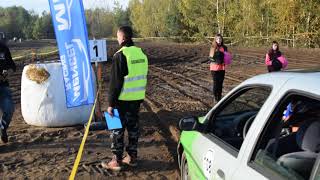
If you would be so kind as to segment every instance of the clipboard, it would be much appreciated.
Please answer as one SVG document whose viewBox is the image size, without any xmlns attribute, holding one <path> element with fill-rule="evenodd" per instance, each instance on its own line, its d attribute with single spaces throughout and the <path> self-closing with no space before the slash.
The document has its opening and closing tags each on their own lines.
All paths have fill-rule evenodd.
<svg viewBox="0 0 320 180">
<path fill-rule="evenodd" d="M 114 114 L 112 118 L 108 112 L 104 112 L 105 117 L 107 125 L 107 130 L 120 129 L 122 128 L 122 126 L 118 110 L 116 109 L 113 110 Z"/>
</svg>

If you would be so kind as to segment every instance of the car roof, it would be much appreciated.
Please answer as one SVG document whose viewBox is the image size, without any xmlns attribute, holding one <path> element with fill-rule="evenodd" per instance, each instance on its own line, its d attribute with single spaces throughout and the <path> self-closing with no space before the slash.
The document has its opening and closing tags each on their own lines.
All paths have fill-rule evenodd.
<svg viewBox="0 0 320 180">
<path fill-rule="evenodd" d="M 281 87 L 285 91 L 295 90 L 296 91 L 303 91 L 317 95 L 320 95 L 320 70 L 292 70 L 288 71 L 274 72 L 271 73 L 263 74 L 255 76 L 243 82 L 243 85 L 256 84 L 268 85 L 274 87 Z"/>
</svg>

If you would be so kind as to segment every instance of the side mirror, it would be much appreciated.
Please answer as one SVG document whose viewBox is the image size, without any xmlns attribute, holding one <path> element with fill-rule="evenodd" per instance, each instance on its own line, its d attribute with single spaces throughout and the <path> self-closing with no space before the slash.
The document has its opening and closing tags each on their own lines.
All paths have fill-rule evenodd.
<svg viewBox="0 0 320 180">
<path fill-rule="evenodd" d="M 183 131 L 188 131 L 199 130 L 200 124 L 197 117 L 188 117 L 180 119 L 179 124 L 179 129 Z"/>
</svg>

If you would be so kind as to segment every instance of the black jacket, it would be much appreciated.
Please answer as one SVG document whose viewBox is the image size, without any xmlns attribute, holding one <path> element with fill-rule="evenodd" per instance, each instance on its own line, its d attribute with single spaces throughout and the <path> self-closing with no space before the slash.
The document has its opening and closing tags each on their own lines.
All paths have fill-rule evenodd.
<svg viewBox="0 0 320 180">
<path fill-rule="evenodd" d="M 12 69 L 14 71 L 16 70 L 16 66 L 13 60 L 12 59 L 11 54 L 8 47 L 4 44 L 0 42 L 0 76 L 7 76 L 2 73 L 4 71 L 2 70 L 7 70 Z M 4 86 L 2 85 L 8 86 L 9 84 L 7 80 L 3 81 L 0 80 L 0 85 Z"/>
<path fill-rule="evenodd" d="M 109 89 L 109 93 L 108 98 L 109 106 L 114 107 L 116 107 L 119 101 L 118 98 L 121 92 L 123 85 L 125 76 L 128 75 L 128 70 L 126 58 L 122 52 L 122 51 L 115 53 L 112 59 L 112 63 L 110 77 Z M 134 45 L 135 44 L 131 41 L 127 42 L 125 42 L 120 46 L 122 47 L 124 46 L 129 47 Z M 141 101 L 142 103 L 142 100 L 138 100 Z"/>
<path fill-rule="evenodd" d="M 224 57 L 224 53 L 220 52 L 222 51 L 216 50 L 213 56 L 214 57 L 210 57 L 210 56 L 206 59 L 200 62 L 202 63 L 211 62 L 219 64 L 222 64 L 223 62 Z M 220 47 L 218 48 L 223 47 L 224 51 L 224 52 L 228 52 L 228 50 L 227 46 L 223 45 L 222 46 L 218 46 Z"/>
</svg>

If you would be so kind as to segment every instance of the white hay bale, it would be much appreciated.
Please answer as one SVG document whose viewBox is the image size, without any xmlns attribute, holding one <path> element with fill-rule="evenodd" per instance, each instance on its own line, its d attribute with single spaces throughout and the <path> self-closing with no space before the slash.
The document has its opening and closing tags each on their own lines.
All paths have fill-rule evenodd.
<svg viewBox="0 0 320 180">
<path fill-rule="evenodd" d="M 62 67 L 61 63 L 50 63 L 44 64 L 28 65 L 24 67 L 22 75 L 21 90 L 21 107 L 22 115 L 27 124 L 38 126 L 53 127 L 70 126 L 78 124 L 84 124 L 89 118 L 92 107 L 92 105 L 86 105 L 78 107 L 71 108 L 67 108 L 66 103 L 66 96 L 65 94 Z M 43 78 L 42 77 L 40 82 L 35 78 L 31 78 L 29 77 L 45 74 L 41 68 L 44 68 L 48 73 L 50 75 Z M 42 71 L 39 73 L 30 73 L 30 69 L 35 68 L 35 66 Z M 95 76 L 93 76 L 94 87 L 96 87 L 96 83 Z"/>
</svg>

